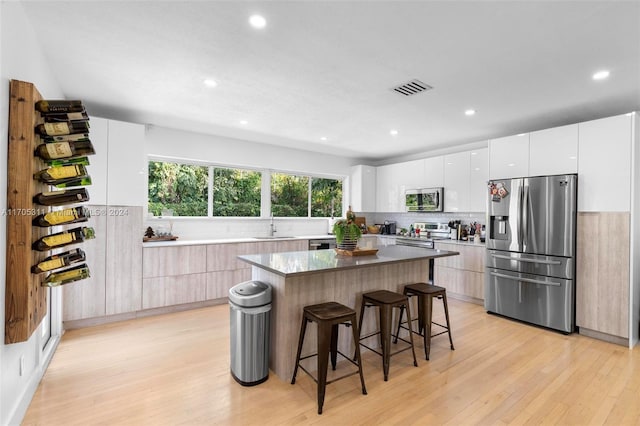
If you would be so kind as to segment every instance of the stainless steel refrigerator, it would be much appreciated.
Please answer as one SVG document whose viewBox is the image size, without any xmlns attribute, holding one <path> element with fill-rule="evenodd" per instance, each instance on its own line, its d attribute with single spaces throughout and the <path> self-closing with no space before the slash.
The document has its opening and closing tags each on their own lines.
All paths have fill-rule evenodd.
<svg viewBox="0 0 640 426">
<path fill-rule="evenodd" d="M 495 180 L 489 182 L 489 192 L 486 242 L 487 254 L 485 285 L 485 307 L 487 311 L 568 333 L 573 332 L 575 327 L 575 268 L 577 197 L 577 175 L 555 175 L 550 176 Z"/>
</svg>

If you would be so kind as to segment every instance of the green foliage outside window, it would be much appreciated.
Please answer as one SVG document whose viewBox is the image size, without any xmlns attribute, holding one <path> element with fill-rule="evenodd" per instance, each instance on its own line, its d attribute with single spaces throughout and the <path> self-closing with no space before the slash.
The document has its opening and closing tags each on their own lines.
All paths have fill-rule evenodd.
<svg viewBox="0 0 640 426">
<path fill-rule="evenodd" d="M 282 217 L 308 217 L 308 186 L 309 178 L 305 176 L 298 176 L 281 173 L 271 173 L 271 208 L 273 216 Z"/>
<path fill-rule="evenodd" d="M 254 171 L 234 169 L 214 168 L 214 177 L 213 216 L 235 216 L 256 217 L 260 217 L 261 197 L 261 173 Z"/>
<path fill-rule="evenodd" d="M 207 216 L 208 167 L 173 163 L 150 161 L 148 166 L 149 198 L 148 210 L 157 216 L 162 215 L 162 210 L 169 209 L 173 210 L 173 216 Z"/>
<path fill-rule="evenodd" d="M 208 193 L 209 171 L 213 171 L 213 190 L 212 213 L 214 217 L 259 217 L 261 213 L 261 172 L 249 170 L 192 165 L 155 161 L 150 161 L 148 167 L 148 178 L 149 212 L 157 216 L 163 216 L 163 210 L 172 210 L 174 216 L 207 217 L 209 204 Z M 271 173 L 271 210 L 274 217 L 309 217 L 321 217 L 340 216 L 342 211 L 342 180 L 317 178 L 279 173 Z"/>
<path fill-rule="evenodd" d="M 342 180 L 319 178 L 312 178 L 311 201 L 311 217 L 328 217 L 335 216 L 340 217 L 342 214 Z"/>
</svg>

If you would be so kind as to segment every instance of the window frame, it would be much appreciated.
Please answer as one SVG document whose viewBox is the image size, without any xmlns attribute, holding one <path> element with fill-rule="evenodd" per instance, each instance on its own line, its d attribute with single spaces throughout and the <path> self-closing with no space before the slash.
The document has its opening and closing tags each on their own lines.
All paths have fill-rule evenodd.
<svg viewBox="0 0 640 426">
<path fill-rule="evenodd" d="M 288 170 L 255 167 L 212 162 L 175 157 L 169 157 L 153 155 L 149 155 L 147 159 L 147 168 L 149 162 L 163 162 L 197 166 L 206 166 L 208 170 L 207 207 L 207 216 L 171 216 L 171 219 L 199 220 L 206 219 L 212 220 L 221 219 L 266 219 L 271 218 L 271 173 L 291 174 L 289 175 L 308 177 L 307 216 L 273 216 L 274 218 L 295 220 L 310 219 L 325 219 L 331 216 L 312 217 L 312 182 L 314 178 L 338 180 L 342 182 L 342 210 L 344 210 L 346 193 L 345 186 L 348 181 L 348 176 L 314 173 L 299 172 Z M 261 191 L 260 216 L 213 216 L 213 187 L 214 175 L 213 170 L 216 168 L 235 169 L 252 171 L 261 173 Z M 335 211 L 335 217 L 342 217 L 343 211 Z M 147 176 L 147 197 L 149 193 Z M 148 209 L 149 200 L 146 205 Z M 164 216 L 155 216 L 159 218 Z"/>
</svg>

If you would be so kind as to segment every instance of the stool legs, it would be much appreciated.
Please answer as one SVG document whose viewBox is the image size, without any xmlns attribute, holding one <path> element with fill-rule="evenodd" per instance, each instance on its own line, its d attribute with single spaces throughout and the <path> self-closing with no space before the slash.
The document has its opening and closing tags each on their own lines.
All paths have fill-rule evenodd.
<svg viewBox="0 0 640 426">
<path fill-rule="evenodd" d="M 424 343 L 425 349 L 425 354 L 426 360 L 429 360 L 430 349 L 431 339 L 432 317 L 433 299 L 431 296 L 419 296 L 419 304 L 423 306 L 423 310 L 425 315 L 425 326 L 423 336 Z"/>
<path fill-rule="evenodd" d="M 325 323 L 318 323 L 318 346 L 317 365 L 318 370 L 317 372 L 318 376 L 317 380 L 318 384 L 317 389 L 318 414 L 322 414 L 322 410 L 325 396 L 327 371 L 328 367 L 328 362 L 331 343 L 332 338 L 331 334 L 332 330 L 331 331 L 332 326 Z"/>
<path fill-rule="evenodd" d="M 354 317 L 354 324 L 352 324 L 352 332 L 355 345 L 355 357 L 357 361 L 359 370 L 359 374 L 361 382 L 362 390 L 363 395 L 367 395 L 363 374 L 360 348 L 359 339 L 359 335 L 360 333 L 357 324 L 355 324 L 355 314 Z"/>
<path fill-rule="evenodd" d="M 380 329 L 380 340 L 383 356 L 382 355 L 384 377 L 384 381 L 388 381 L 390 355 L 391 329 L 391 318 L 392 314 L 390 305 L 383 305 L 379 307 Z"/>
<path fill-rule="evenodd" d="M 301 323 L 301 327 L 296 358 L 296 361 L 292 377 L 291 384 L 295 384 L 296 377 L 297 373 L 303 345 L 304 339 L 306 332 L 306 328 L 308 320 L 303 316 Z"/>
<path fill-rule="evenodd" d="M 444 294 L 443 295 L 444 307 L 446 322 L 448 334 L 449 335 L 450 345 L 451 350 L 455 350 L 453 344 L 451 332 L 449 319 L 448 306 L 446 293 Z"/>
<path fill-rule="evenodd" d="M 330 346 L 331 360 L 332 370 L 336 370 L 337 356 L 338 329 L 338 324 L 334 324 L 331 328 L 331 342 Z"/>
</svg>

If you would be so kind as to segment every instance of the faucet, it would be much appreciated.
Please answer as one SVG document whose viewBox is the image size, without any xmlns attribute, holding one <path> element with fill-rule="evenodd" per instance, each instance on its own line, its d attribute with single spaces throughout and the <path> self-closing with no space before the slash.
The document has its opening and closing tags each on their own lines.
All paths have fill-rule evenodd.
<svg viewBox="0 0 640 426">
<path fill-rule="evenodd" d="M 276 227 L 275 227 L 273 215 L 271 215 L 270 222 L 270 232 L 269 236 L 273 237 L 274 235 L 277 231 Z"/>
</svg>

